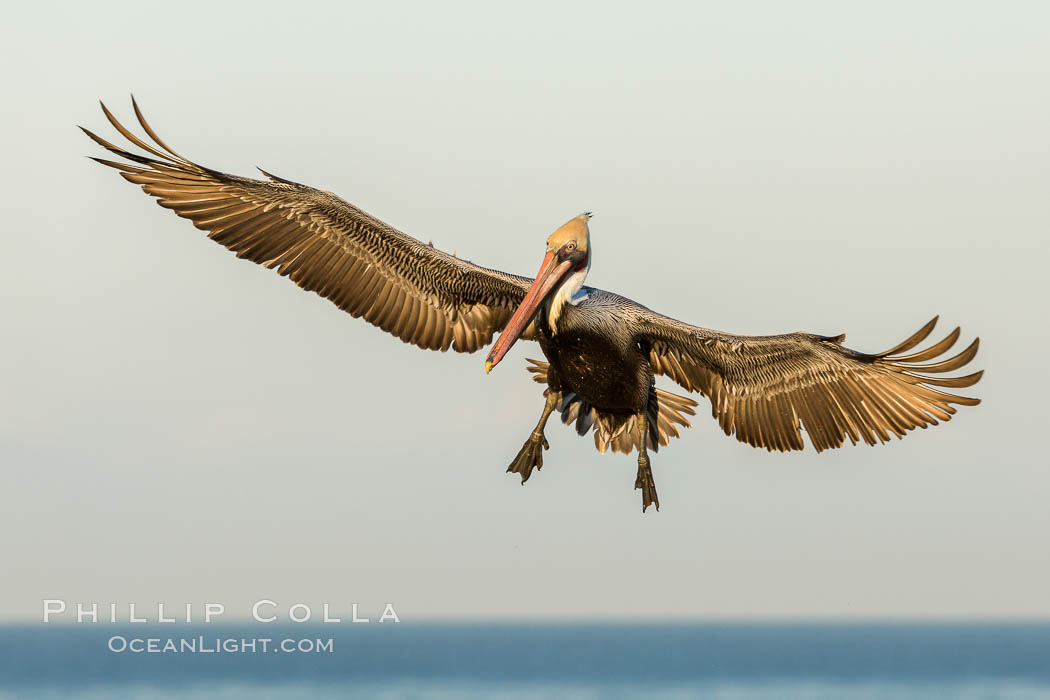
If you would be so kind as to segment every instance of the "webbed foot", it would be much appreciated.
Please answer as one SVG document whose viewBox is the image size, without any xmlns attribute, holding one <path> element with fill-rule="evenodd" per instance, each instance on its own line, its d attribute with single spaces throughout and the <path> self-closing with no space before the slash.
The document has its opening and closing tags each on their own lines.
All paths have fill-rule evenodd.
<svg viewBox="0 0 1050 700">
<path fill-rule="evenodd" d="M 549 444 L 542 432 L 534 431 L 525 443 L 506 471 L 510 473 L 521 474 L 522 484 L 526 482 L 534 469 L 541 469 L 543 465 L 543 450 L 549 449 Z"/>
<path fill-rule="evenodd" d="M 650 462 L 648 456 L 644 452 L 639 456 L 638 463 L 638 470 L 635 485 L 635 489 L 642 489 L 642 500 L 643 514 L 650 505 L 655 505 L 657 511 L 659 511 L 660 505 L 654 481 Z"/>
</svg>

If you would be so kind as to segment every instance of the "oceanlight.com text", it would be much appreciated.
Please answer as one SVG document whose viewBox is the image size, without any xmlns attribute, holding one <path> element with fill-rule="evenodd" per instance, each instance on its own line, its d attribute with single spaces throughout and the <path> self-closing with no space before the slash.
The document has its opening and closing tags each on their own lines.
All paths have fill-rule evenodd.
<svg viewBox="0 0 1050 700">
<path fill-rule="evenodd" d="M 107 648 L 112 653 L 224 653 L 228 654 L 245 653 L 280 653 L 289 654 L 334 653 L 334 640 L 330 638 L 287 638 L 283 639 L 263 638 L 229 638 L 200 636 L 194 637 L 166 638 L 144 638 L 115 635 L 108 639 Z"/>
</svg>

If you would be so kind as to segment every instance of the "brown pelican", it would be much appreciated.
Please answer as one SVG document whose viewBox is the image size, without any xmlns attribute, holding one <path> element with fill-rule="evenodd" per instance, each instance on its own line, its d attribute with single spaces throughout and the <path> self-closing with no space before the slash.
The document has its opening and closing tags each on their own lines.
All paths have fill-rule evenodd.
<svg viewBox="0 0 1050 700">
<path fill-rule="evenodd" d="M 912 351 L 932 333 L 937 317 L 884 353 L 866 354 L 842 346 L 845 335 L 823 336 L 801 332 L 770 336 L 741 336 L 696 327 L 659 314 L 617 294 L 584 286 L 590 263 L 590 212 L 574 217 L 548 237 L 544 259 L 534 280 L 481 267 L 415 240 L 332 194 L 263 172 L 269 181 L 229 175 L 193 163 L 168 147 L 151 128 L 132 99 L 137 120 L 153 145 L 132 133 L 101 106 L 112 127 L 146 154 L 128 151 L 84 130 L 95 142 L 128 162 L 94 159 L 112 168 L 240 257 L 262 265 L 407 342 L 429 350 L 476 352 L 500 332 L 484 363 L 489 372 L 519 338 L 537 341 L 548 362 L 529 360 L 535 381 L 546 385 L 544 407 L 535 428 L 507 469 L 526 481 L 543 463 L 546 421 L 555 411 L 582 436 L 591 431 L 598 451 L 638 452 L 635 488 L 642 490 L 642 508 L 659 504 L 648 454 L 679 435 L 676 425 L 688 427 L 696 402 L 655 387 L 654 376 L 664 375 L 688 391 L 705 394 L 723 431 L 752 446 L 781 451 L 804 449 L 803 429 L 817 452 L 861 441 L 871 445 L 950 419 L 954 404 L 973 406 L 980 401 L 940 390 L 973 386 L 982 376 L 982 371 L 959 377 L 935 376 L 965 366 L 977 354 L 978 339 L 956 356 L 936 361 L 958 340 L 959 328 L 928 348 Z"/>
</svg>

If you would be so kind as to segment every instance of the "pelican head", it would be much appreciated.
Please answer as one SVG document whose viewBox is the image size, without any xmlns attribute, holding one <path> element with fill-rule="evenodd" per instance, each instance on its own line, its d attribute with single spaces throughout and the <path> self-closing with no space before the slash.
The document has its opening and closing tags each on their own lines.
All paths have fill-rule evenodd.
<svg viewBox="0 0 1050 700">
<path fill-rule="evenodd" d="M 589 231 L 588 221 L 592 218 L 592 212 L 584 212 L 565 223 L 548 237 L 545 256 L 538 273 L 524 299 L 492 347 L 485 364 L 486 373 L 499 363 L 531 321 L 537 311 L 547 300 L 551 300 L 550 322 L 553 330 L 565 303 L 570 302 L 582 286 L 590 266 Z"/>
</svg>

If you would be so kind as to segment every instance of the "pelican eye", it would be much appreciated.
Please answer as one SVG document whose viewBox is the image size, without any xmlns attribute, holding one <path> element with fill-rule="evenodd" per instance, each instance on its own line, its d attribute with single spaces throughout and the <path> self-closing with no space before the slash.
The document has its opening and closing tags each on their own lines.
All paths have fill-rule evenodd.
<svg viewBox="0 0 1050 700">
<path fill-rule="evenodd" d="M 574 242 L 570 242 L 565 245 L 565 249 L 568 251 L 574 251 L 576 247 L 576 243 Z"/>
</svg>

